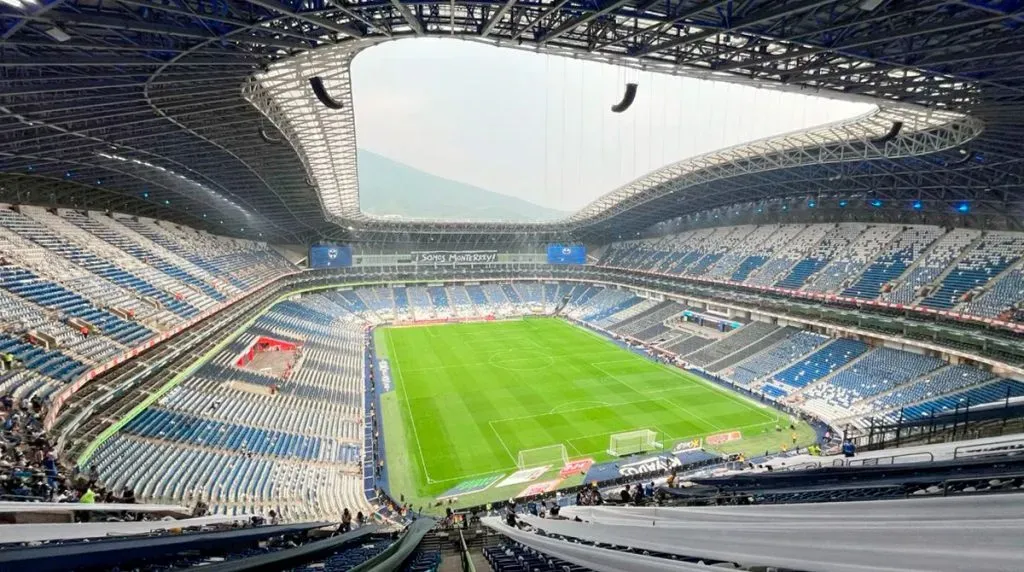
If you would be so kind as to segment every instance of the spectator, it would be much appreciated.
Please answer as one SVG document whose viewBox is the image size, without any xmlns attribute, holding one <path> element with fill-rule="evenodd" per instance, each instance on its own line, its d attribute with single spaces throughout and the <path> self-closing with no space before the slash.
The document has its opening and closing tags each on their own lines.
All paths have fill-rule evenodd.
<svg viewBox="0 0 1024 572">
<path fill-rule="evenodd" d="M 856 452 L 856 447 L 854 443 L 849 439 L 844 439 L 841 450 L 843 455 L 847 458 L 851 458 L 855 456 Z"/>
<path fill-rule="evenodd" d="M 84 492 L 79 499 L 78 503 L 89 504 L 94 504 L 96 501 L 96 495 L 90 486 Z"/>
<path fill-rule="evenodd" d="M 624 503 L 629 503 L 631 500 L 631 496 L 629 491 L 629 487 L 627 484 L 620 493 L 620 500 Z"/>
<path fill-rule="evenodd" d="M 134 492 L 131 488 L 126 488 L 123 493 L 122 497 L 121 502 L 127 504 L 135 504 L 136 500 Z"/>
<path fill-rule="evenodd" d="M 271 525 L 276 525 L 280 524 L 280 520 L 278 515 L 275 510 L 272 509 L 269 513 L 269 517 L 270 517 L 269 521 Z"/>
<path fill-rule="evenodd" d="M 344 508 L 342 516 L 342 521 L 340 531 L 342 533 L 346 533 L 351 531 L 351 526 L 352 516 L 348 508 Z"/>
</svg>

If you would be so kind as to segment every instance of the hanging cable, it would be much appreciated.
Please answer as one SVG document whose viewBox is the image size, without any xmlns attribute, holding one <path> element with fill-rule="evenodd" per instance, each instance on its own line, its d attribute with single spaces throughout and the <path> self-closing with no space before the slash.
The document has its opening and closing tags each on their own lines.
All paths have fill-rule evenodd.
<svg viewBox="0 0 1024 572">
<path fill-rule="evenodd" d="M 584 153 L 584 121 L 585 95 L 586 91 L 584 87 L 585 76 L 584 76 L 586 64 L 584 61 L 574 60 L 579 68 L 579 104 L 576 108 L 579 118 L 579 143 L 577 149 L 577 173 L 576 190 L 573 197 L 583 188 L 582 179 L 584 170 L 583 165 L 584 157 L 589 156 L 589 153 Z"/>
<path fill-rule="evenodd" d="M 548 108 L 550 103 L 550 97 L 551 89 L 545 89 L 544 122 L 544 128 L 545 132 L 543 162 L 544 194 L 545 200 L 549 195 L 549 190 L 548 183 L 549 171 L 548 160 L 550 132 Z M 544 86 L 550 86 L 550 54 L 545 53 L 545 69 Z"/>
</svg>

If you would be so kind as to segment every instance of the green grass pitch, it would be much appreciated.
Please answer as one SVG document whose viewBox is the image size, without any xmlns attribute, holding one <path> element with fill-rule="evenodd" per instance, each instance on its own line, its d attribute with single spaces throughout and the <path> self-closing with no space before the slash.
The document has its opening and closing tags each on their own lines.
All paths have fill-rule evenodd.
<svg viewBox="0 0 1024 572">
<path fill-rule="evenodd" d="M 742 430 L 746 444 L 762 449 L 778 449 L 789 436 L 774 432 L 781 414 L 673 367 L 662 365 L 623 348 L 597 334 L 558 319 L 527 319 L 517 321 L 468 323 L 405 327 L 388 327 L 377 330 L 376 341 L 379 357 L 389 359 L 395 389 L 384 396 L 383 419 L 392 490 L 413 499 L 430 499 L 468 478 L 516 471 L 518 451 L 563 443 L 571 458 L 591 457 L 598 462 L 607 460 L 610 434 L 640 429 L 654 429 L 663 445 L 731 430 Z M 807 439 L 807 428 L 801 427 L 801 439 Z"/>
</svg>

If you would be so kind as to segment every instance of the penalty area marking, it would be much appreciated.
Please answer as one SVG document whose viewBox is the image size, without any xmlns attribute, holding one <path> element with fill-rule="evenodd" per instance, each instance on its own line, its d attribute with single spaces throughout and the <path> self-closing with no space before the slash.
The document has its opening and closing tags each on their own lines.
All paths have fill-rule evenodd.
<svg viewBox="0 0 1024 572">
<path fill-rule="evenodd" d="M 499 432 L 495 429 L 493 425 L 493 421 L 488 421 L 488 424 L 493 432 L 499 440 L 509 457 L 512 461 L 514 466 L 518 466 L 518 462 L 515 456 L 511 452 L 511 451 L 507 445 L 504 441 Z"/>
<path fill-rule="evenodd" d="M 559 409 L 565 406 L 571 406 L 581 404 L 597 404 L 593 407 L 588 407 L 583 409 L 591 409 L 601 407 L 610 407 L 613 405 L 603 401 L 575 401 L 573 402 L 564 403 L 553 408 L 548 413 L 548 415 L 559 413 Z M 568 411 L 577 411 L 580 409 L 572 409 Z"/>
</svg>

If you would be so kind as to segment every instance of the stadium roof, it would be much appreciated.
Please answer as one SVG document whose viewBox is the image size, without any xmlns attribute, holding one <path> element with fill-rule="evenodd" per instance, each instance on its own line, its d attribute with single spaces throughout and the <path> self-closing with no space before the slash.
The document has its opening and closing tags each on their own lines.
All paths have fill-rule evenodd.
<svg viewBox="0 0 1024 572">
<path fill-rule="evenodd" d="M 0 201 L 54 204 L 131 212 L 269 240 L 374 239 L 453 233 L 470 241 L 526 234 L 537 238 L 599 240 L 642 229 L 671 217 L 775 197 L 825 194 L 897 201 L 915 199 L 936 210 L 969 201 L 973 210 L 1021 216 L 1024 71 L 1024 43 L 1019 36 L 1024 10 L 1017 1 L 751 0 L 747 2 L 523 1 L 434 2 L 225 0 L 158 3 L 148 0 L 88 1 L 0 0 Z M 347 62 L 360 50 L 384 40 L 417 35 L 456 36 L 520 48 L 565 53 L 674 73 L 811 92 L 820 90 L 878 103 L 879 111 L 855 121 L 705 155 L 663 169 L 606 196 L 559 224 L 429 223 L 374 219 L 359 212 L 355 195 L 355 144 Z M 323 76 L 328 92 L 345 107 L 330 111 L 317 101 L 308 83 L 309 75 Z M 895 137 L 884 137 L 898 120 L 905 126 Z"/>
</svg>

